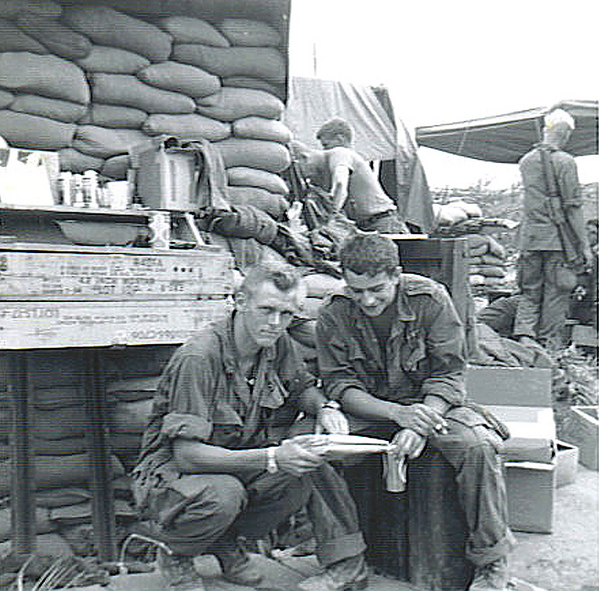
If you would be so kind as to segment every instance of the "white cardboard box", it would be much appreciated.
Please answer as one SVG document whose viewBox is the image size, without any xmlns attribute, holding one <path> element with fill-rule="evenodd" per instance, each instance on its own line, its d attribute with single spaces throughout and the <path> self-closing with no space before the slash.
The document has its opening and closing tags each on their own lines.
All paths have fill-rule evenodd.
<svg viewBox="0 0 599 591">
<path fill-rule="evenodd" d="M 557 455 L 556 432 L 551 399 L 551 371 L 547 369 L 472 366 L 467 369 L 466 385 L 469 398 L 485 406 L 507 425 L 511 435 L 510 439 L 506 441 L 503 455 L 508 503 L 509 525 L 515 530 L 540 533 L 550 533 L 553 528 L 553 505 L 555 492 Z"/>
</svg>

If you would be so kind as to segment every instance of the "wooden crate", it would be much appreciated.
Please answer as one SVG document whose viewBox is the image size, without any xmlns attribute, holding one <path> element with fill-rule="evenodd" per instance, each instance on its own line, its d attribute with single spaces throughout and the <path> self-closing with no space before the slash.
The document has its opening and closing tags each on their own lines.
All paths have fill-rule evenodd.
<svg viewBox="0 0 599 591">
<path fill-rule="evenodd" d="M 212 246 L 201 249 L 190 251 L 169 251 L 159 252 L 147 249 L 121 249 L 125 252 L 100 252 L 96 249 L 81 252 L 63 251 L 0 251 L 0 300 L 126 300 L 189 299 L 198 296 L 219 296 L 232 294 L 233 288 L 232 258 L 229 254 Z"/>
</svg>

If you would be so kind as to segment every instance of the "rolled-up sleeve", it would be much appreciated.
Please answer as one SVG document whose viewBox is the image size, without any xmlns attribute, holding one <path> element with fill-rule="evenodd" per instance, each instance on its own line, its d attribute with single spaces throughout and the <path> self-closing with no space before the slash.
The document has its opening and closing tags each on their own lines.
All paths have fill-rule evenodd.
<svg viewBox="0 0 599 591">
<path fill-rule="evenodd" d="M 212 423 L 205 418 L 187 414 L 172 412 L 164 416 L 161 431 L 161 435 L 170 441 L 179 438 L 190 440 L 198 440 L 202 441 L 206 440 L 210 437 L 212 430 Z"/>
<path fill-rule="evenodd" d="M 212 367 L 210 355 L 202 355 L 201 351 L 195 354 L 182 354 L 169 366 L 167 379 L 164 385 L 168 390 L 168 398 L 169 402 L 168 411 L 164 416 L 160 434 L 170 440 L 180 438 L 207 441 L 211 437 L 213 426 L 213 402 L 216 380 L 216 368 Z"/>
<path fill-rule="evenodd" d="M 341 399 L 345 391 L 349 388 L 356 388 L 364 391 L 368 391 L 352 365 L 349 352 L 349 336 L 343 326 L 338 323 L 333 313 L 329 309 L 320 311 L 316 327 L 316 339 L 320 374 L 326 394 L 332 399 Z"/>
<path fill-rule="evenodd" d="M 555 165 L 557 180 L 563 205 L 565 207 L 578 207 L 582 206 L 583 202 L 582 194 L 580 188 L 576 162 L 573 157 L 567 154 L 560 154 L 562 157 L 558 159 Z"/>
</svg>

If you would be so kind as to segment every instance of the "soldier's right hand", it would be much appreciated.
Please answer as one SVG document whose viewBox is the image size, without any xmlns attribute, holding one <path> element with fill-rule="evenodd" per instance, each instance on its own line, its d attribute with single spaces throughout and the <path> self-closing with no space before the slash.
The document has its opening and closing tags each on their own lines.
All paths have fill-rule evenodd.
<svg viewBox="0 0 599 591">
<path fill-rule="evenodd" d="M 299 476 L 312 471 L 319 467 L 324 461 L 325 445 L 319 445 L 317 440 L 313 441 L 307 438 L 303 442 L 301 438 L 296 438 L 284 441 L 275 450 L 275 459 L 279 469 L 295 476 Z M 315 436 L 310 436 L 313 440 Z"/>
<path fill-rule="evenodd" d="M 391 414 L 391 419 L 401 427 L 408 428 L 425 437 L 447 425 L 445 419 L 434 409 L 423 403 L 415 403 L 417 404 L 407 405 L 395 404 Z"/>
</svg>

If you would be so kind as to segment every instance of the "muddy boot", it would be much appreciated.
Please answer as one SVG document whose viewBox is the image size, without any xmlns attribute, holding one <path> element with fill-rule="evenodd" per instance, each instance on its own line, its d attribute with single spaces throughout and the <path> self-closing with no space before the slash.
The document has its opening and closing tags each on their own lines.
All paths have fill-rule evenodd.
<svg viewBox="0 0 599 591">
<path fill-rule="evenodd" d="M 157 563 L 158 569 L 164 579 L 168 589 L 172 591 L 205 591 L 202 580 L 195 570 L 192 557 L 174 554 L 170 554 L 159 548 L 157 555 Z"/>
<path fill-rule="evenodd" d="M 324 572 L 304 580 L 298 586 L 301 591 L 359 591 L 367 588 L 368 584 L 368 571 L 363 554 L 355 557 L 348 558 L 328 566 Z"/>
<path fill-rule="evenodd" d="M 508 571 L 508 565 L 506 556 L 480 567 L 476 567 L 473 581 L 467 591 L 507 591 L 509 578 Z"/>
</svg>

